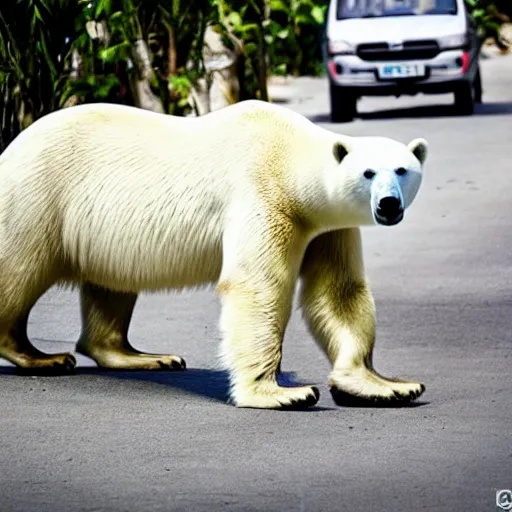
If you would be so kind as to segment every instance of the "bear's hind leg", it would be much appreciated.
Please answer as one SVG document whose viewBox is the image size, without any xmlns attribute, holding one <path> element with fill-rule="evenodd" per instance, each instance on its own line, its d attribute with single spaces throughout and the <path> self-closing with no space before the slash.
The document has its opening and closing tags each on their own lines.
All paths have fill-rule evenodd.
<svg viewBox="0 0 512 512">
<path fill-rule="evenodd" d="M 69 353 L 46 354 L 32 345 L 27 336 L 27 324 L 29 312 L 22 315 L 13 323 L 11 328 L 0 334 L 0 357 L 5 359 L 14 364 L 28 373 L 47 374 L 64 374 L 73 373 L 76 363 L 74 356 Z"/>
<path fill-rule="evenodd" d="M 71 373 L 76 365 L 75 357 L 69 353 L 46 354 L 33 346 L 27 335 L 27 324 L 30 312 L 38 300 L 52 285 L 69 277 L 65 263 L 59 259 L 60 248 L 51 242 L 56 236 L 43 225 L 39 230 L 35 229 L 29 233 L 28 226 L 19 225 L 21 231 L 15 240 L 9 238 L 4 231 L 0 237 L 0 357 L 29 372 L 42 373 Z"/>
<path fill-rule="evenodd" d="M 373 298 L 364 276 L 363 259 L 359 229 L 345 229 L 321 235 L 311 243 L 306 252 L 301 271 L 302 283 L 302 305 L 305 318 L 313 335 L 320 346 L 326 353 L 333 366 L 329 381 L 331 393 L 336 403 L 340 405 L 391 405 L 417 399 L 423 392 L 425 388 L 421 383 L 386 378 L 378 374 L 373 367 L 372 359 L 375 337 L 375 315 Z"/>
<path fill-rule="evenodd" d="M 137 298 L 137 294 L 117 292 L 105 289 L 90 283 L 84 283 L 81 287 L 80 294 L 82 318 L 82 332 L 76 348 L 77 352 L 93 359 L 100 367 L 112 369 L 133 370 L 184 370 L 186 366 L 185 361 L 180 357 L 172 355 L 149 354 L 138 351 L 130 345 L 127 336 L 131 317 Z"/>
</svg>

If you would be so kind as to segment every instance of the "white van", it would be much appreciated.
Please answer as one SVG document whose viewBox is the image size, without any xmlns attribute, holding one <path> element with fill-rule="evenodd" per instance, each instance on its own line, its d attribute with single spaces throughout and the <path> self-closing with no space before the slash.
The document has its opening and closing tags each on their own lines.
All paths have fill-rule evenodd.
<svg viewBox="0 0 512 512">
<path fill-rule="evenodd" d="M 461 114 L 472 115 L 475 103 L 481 102 L 482 89 L 479 65 L 480 41 L 463 0 L 331 0 L 328 8 L 322 48 L 330 84 L 331 118 L 333 122 L 351 121 L 357 113 L 356 102 L 359 97 L 374 95 L 413 95 L 419 93 L 454 93 L 456 110 Z"/>
</svg>

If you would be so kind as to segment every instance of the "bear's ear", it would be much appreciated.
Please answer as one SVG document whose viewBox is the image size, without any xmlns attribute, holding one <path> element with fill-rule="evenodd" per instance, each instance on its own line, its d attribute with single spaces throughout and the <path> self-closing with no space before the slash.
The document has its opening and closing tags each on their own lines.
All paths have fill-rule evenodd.
<svg viewBox="0 0 512 512">
<path fill-rule="evenodd" d="M 419 161 L 423 165 L 426 160 L 428 151 L 428 142 L 424 139 L 418 138 L 411 141 L 408 145 L 409 149 Z"/>
<path fill-rule="evenodd" d="M 336 141 L 334 144 L 333 149 L 333 153 L 335 158 L 338 163 L 341 163 L 344 158 L 346 157 L 349 152 L 349 148 L 346 142 L 342 141 Z"/>
</svg>

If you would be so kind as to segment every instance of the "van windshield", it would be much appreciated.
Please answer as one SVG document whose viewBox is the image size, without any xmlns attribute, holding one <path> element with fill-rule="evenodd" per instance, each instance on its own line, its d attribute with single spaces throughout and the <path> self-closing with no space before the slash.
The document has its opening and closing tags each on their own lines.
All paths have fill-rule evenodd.
<svg viewBox="0 0 512 512">
<path fill-rule="evenodd" d="M 385 17 L 394 16 L 429 15 L 444 15 L 457 14 L 457 0 L 338 0 L 337 7 L 337 19 Z"/>
</svg>

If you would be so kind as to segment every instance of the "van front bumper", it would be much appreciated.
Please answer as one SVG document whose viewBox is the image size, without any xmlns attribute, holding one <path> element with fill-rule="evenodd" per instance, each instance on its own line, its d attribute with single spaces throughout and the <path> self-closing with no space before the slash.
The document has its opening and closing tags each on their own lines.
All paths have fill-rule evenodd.
<svg viewBox="0 0 512 512">
<path fill-rule="evenodd" d="M 375 62 L 363 60 L 356 55 L 335 55 L 328 57 L 327 66 L 331 82 L 335 85 L 345 88 L 349 88 L 362 95 L 388 95 L 415 94 L 419 92 L 430 93 L 452 92 L 458 83 L 470 80 L 470 69 L 463 69 L 463 50 L 450 50 L 439 53 L 436 57 L 426 60 L 416 60 Z M 425 66 L 425 75 L 420 77 L 408 78 L 380 79 L 378 70 L 380 66 L 397 63 L 410 64 L 421 64 Z"/>
</svg>

